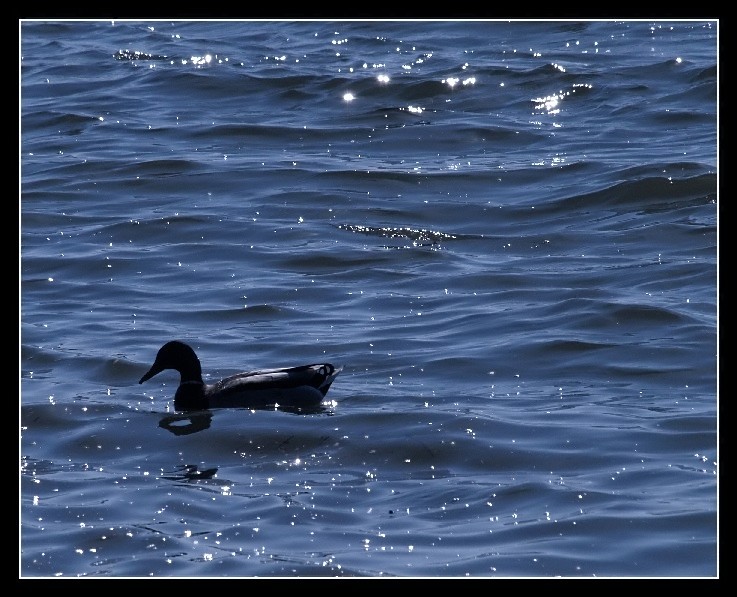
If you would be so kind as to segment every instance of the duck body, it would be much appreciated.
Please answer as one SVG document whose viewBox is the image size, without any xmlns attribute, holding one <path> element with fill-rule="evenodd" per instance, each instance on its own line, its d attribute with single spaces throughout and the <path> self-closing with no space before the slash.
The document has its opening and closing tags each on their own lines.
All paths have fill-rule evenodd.
<svg viewBox="0 0 737 597">
<path fill-rule="evenodd" d="M 213 384 L 207 384 L 203 381 L 200 361 L 192 348 L 183 342 L 170 340 L 159 350 L 154 363 L 138 383 L 142 383 L 164 370 L 173 369 L 180 373 L 180 384 L 175 394 L 175 410 L 197 410 L 227 407 L 262 408 L 273 405 L 296 408 L 320 405 L 335 378 L 342 369 L 329 363 L 315 364 L 294 367 L 259 370 L 237 374 L 223 379 Z"/>
</svg>

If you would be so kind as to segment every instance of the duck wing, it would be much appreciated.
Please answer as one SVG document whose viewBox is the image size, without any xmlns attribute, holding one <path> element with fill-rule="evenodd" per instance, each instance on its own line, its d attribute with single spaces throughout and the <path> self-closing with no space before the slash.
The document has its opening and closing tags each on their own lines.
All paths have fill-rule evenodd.
<svg viewBox="0 0 737 597">
<path fill-rule="evenodd" d="M 314 364 L 296 367 L 260 370 L 242 373 L 229 377 L 207 387 L 206 392 L 211 406 L 240 406 L 249 407 L 273 404 L 292 405 L 312 404 L 321 402 L 333 381 L 342 368 L 327 364 Z"/>
</svg>

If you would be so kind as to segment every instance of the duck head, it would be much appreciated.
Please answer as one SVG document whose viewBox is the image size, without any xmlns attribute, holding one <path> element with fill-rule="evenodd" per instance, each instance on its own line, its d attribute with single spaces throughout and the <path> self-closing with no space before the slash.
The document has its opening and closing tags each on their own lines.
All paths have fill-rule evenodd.
<svg viewBox="0 0 737 597">
<path fill-rule="evenodd" d="M 193 349 L 188 345 L 180 341 L 170 341 L 162 346 L 158 352 L 154 363 L 146 374 L 140 379 L 139 384 L 141 384 L 162 371 L 168 369 L 172 369 L 178 371 L 181 377 L 181 382 L 193 381 L 202 383 L 201 364 Z"/>
</svg>

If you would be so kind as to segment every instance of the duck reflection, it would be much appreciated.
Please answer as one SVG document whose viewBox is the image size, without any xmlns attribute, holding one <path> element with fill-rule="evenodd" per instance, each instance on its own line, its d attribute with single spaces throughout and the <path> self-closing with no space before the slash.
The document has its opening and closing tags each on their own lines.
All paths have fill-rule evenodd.
<svg viewBox="0 0 737 597">
<path fill-rule="evenodd" d="M 179 436 L 192 434 L 209 428 L 214 414 L 208 410 L 204 411 L 200 410 L 195 412 L 187 411 L 164 416 L 159 423 L 159 427 Z M 333 409 L 335 402 L 327 402 L 322 404 L 299 406 L 290 406 L 272 405 L 268 407 L 249 410 L 273 410 L 292 414 L 305 415 L 326 415 L 331 417 L 334 413 Z"/>
<path fill-rule="evenodd" d="M 192 434 L 209 428 L 213 415 L 211 412 L 198 412 L 196 413 L 187 413 L 168 415 L 162 418 L 158 426 L 178 436 Z"/>
</svg>

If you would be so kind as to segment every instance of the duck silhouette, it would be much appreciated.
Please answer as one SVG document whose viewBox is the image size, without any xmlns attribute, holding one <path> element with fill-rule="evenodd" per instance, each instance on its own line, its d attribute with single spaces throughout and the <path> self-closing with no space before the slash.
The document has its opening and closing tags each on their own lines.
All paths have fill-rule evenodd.
<svg viewBox="0 0 737 597">
<path fill-rule="evenodd" d="M 140 380 L 141 384 L 164 370 L 173 369 L 180 373 L 180 382 L 174 397 L 176 410 L 182 411 L 229 407 L 260 408 L 275 405 L 293 408 L 319 406 L 333 382 L 342 369 L 329 363 L 312 364 L 285 368 L 265 369 L 239 373 L 223 379 L 213 384 L 204 384 L 200 362 L 194 350 L 184 342 L 175 340 L 166 343 L 159 350 L 153 364 Z"/>
</svg>

